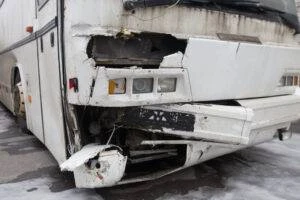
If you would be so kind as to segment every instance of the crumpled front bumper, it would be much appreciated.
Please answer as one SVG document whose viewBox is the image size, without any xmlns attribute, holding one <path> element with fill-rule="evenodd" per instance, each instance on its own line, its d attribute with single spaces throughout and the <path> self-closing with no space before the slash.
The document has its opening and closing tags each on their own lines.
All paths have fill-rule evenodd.
<svg viewBox="0 0 300 200">
<path fill-rule="evenodd" d="M 178 140 L 143 140 L 140 145 L 149 145 L 153 146 L 158 145 L 185 145 L 186 149 L 186 155 L 185 163 L 181 166 L 156 172 L 140 177 L 135 177 L 128 179 L 123 179 L 127 162 L 127 157 L 120 148 L 109 145 L 90 145 L 85 147 L 80 151 L 71 156 L 72 157 L 60 166 L 62 170 L 74 171 L 75 179 L 77 187 L 86 187 L 90 188 L 99 187 L 106 187 L 115 185 L 156 179 L 179 170 L 231 152 L 257 144 L 271 140 L 278 134 L 284 134 L 289 129 L 291 122 L 300 119 L 300 96 L 294 95 L 282 96 L 256 99 L 242 100 L 236 101 L 237 105 L 232 106 L 211 104 L 177 104 L 171 105 L 153 106 L 138 108 L 131 108 L 130 112 L 124 115 L 123 122 L 126 126 L 151 132 L 156 132 L 168 136 L 172 135 L 178 137 Z"/>
</svg>

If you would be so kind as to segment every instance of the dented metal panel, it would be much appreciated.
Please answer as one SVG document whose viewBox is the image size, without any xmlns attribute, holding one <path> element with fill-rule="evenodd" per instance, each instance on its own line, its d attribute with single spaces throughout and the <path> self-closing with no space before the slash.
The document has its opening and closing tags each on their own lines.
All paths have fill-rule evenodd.
<svg viewBox="0 0 300 200">
<path fill-rule="evenodd" d="M 270 45 L 264 45 L 241 42 L 234 42 L 195 38 L 190 38 L 183 61 L 183 67 L 188 69 L 193 97 L 193 101 L 207 101 L 225 99 L 239 99 L 260 97 L 273 96 L 287 94 L 292 94 L 295 92 L 289 88 L 282 87 L 278 84 L 283 74 L 289 69 L 293 69 L 300 73 L 300 48 L 288 47 L 282 47 Z"/>
<path fill-rule="evenodd" d="M 148 132 L 141 132 L 140 136 L 136 135 L 135 143 L 126 142 L 126 144 L 135 146 L 136 150 L 129 150 L 127 154 L 121 148 L 128 148 L 128 146 L 121 147 L 117 147 L 113 145 L 101 145 L 97 144 L 85 146 L 82 150 L 74 154 L 71 158 L 61 165 L 61 169 L 73 171 L 75 175 L 76 185 L 79 187 L 100 187 L 144 181 L 156 179 L 185 168 L 228 153 L 257 144 L 271 140 L 278 134 L 283 134 L 279 137 L 287 137 L 286 130 L 289 128 L 291 121 L 300 119 L 300 96 L 293 95 L 256 99 L 241 100 L 234 104 L 221 105 L 213 104 L 175 104 L 156 106 L 146 106 L 142 108 L 126 108 L 122 120 L 118 122 L 119 126 L 128 129 L 127 135 L 133 134 L 135 136 L 135 130 L 143 130 Z M 157 165 L 160 160 L 165 160 L 171 157 L 175 159 L 180 159 L 184 158 L 184 162 L 165 168 L 147 173 L 142 173 L 135 175 L 127 176 L 126 169 L 135 164 L 145 163 L 154 160 Z M 179 154 L 180 150 L 177 145 L 185 148 L 185 155 Z M 149 133 L 154 133 L 153 137 L 146 137 Z M 174 135 L 173 139 L 167 139 Z M 155 148 L 158 147 L 164 147 L 163 149 Z M 145 135 L 144 139 L 139 137 Z M 178 126 L 173 124 L 178 122 Z M 189 124 L 187 127 L 183 124 Z"/>
<path fill-rule="evenodd" d="M 91 0 L 87 4 L 77 0 L 71 1 L 67 0 L 65 16 L 66 22 L 65 32 L 66 40 L 66 70 L 68 79 L 77 77 L 79 91 L 68 90 L 68 99 L 71 104 L 80 105 L 120 107 L 182 102 L 251 98 L 289 94 L 295 92 L 287 88 L 278 87 L 278 83 L 287 69 L 293 69 L 300 72 L 299 48 L 294 37 L 294 30 L 282 24 L 239 14 L 193 7 L 177 6 L 167 9 L 163 7 L 136 9 L 134 14 L 123 9 L 123 1 L 117 0 L 108 1 L 100 0 Z M 163 76 L 181 76 L 176 93 L 158 94 L 154 90 L 152 94 L 135 95 L 131 93 L 131 80 L 143 76 L 148 77 L 159 78 L 160 70 L 165 70 Z M 151 46 L 149 41 L 143 37 L 150 33 L 151 37 L 173 38 L 172 41 L 187 40 L 186 49 L 182 47 L 160 51 L 161 45 Z M 110 77 L 126 78 L 129 77 L 126 95 L 108 95 L 108 82 Z M 220 40 L 219 35 L 235 36 L 239 41 Z M 151 50 L 166 53 L 156 57 L 152 57 Z M 253 41 L 257 43 L 250 44 L 246 41 L 240 41 L 242 38 Z M 105 55 L 105 49 L 110 49 L 111 55 Z M 143 49 L 140 44 L 144 44 L 146 54 L 142 55 Z M 136 47 L 139 51 L 130 51 Z M 257 76 L 257 74 L 266 74 L 266 76 Z M 132 44 L 140 40 L 136 46 Z M 107 14 L 107 10 L 114 11 Z M 108 46 L 112 43 L 114 48 Z M 175 68 L 178 74 L 174 74 Z"/>
<path fill-rule="evenodd" d="M 273 97 L 269 98 L 246 100 L 237 101 L 242 105 L 240 106 L 193 104 L 172 105 L 154 106 L 148 106 L 138 109 L 128 109 L 124 116 L 124 125 L 126 126 L 158 133 L 163 133 L 167 135 L 173 135 L 187 139 L 202 139 L 208 141 L 213 141 L 223 143 L 227 143 L 249 145 L 253 143 L 257 139 L 254 132 L 259 132 L 263 129 L 272 129 L 275 131 L 281 129 L 288 129 L 290 122 L 300 118 L 300 96 L 290 95 L 289 96 Z"/>
<path fill-rule="evenodd" d="M 76 186 L 80 188 L 85 188 L 106 187 L 114 185 L 121 180 L 124 174 L 127 158 L 120 153 L 118 148 L 115 150 L 112 149 L 112 146 L 108 145 L 100 145 L 93 144 L 86 146 L 81 150 L 73 155 L 65 162 L 60 165 L 62 171 L 73 171 L 74 173 Z"/>
</svg>

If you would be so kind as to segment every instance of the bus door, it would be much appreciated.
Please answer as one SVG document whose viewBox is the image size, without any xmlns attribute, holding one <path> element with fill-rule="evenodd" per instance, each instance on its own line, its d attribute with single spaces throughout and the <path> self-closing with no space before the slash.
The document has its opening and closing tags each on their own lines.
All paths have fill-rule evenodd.
<svg viewBox="0 0 300 200">
<path fill-rule="evenodd" d="M 61 84 L 62 77 L 60 69 L 58 37 L 57 6 L 57 0 L 37 0 L 37 22 L 40 30 L 38 34 L 38 54 L 40 75 L 41 89 L 42 111 L 44 127 L 44 143 L 58 161 L 60 163 L 66 159 L 64 122 L 63 118 L 62 101 L 62 97 L 61 93 L 62 89 Z"/>
</svg>

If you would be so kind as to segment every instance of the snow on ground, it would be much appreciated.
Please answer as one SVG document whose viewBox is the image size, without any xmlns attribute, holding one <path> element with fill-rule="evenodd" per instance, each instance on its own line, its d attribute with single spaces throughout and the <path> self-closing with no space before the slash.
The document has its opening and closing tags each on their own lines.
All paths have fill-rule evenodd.
<svg viewBox="0 0 300 200">
<path fill-rule="evenodd" d="M 227 174 L 228 178 L 224 182 L 225 187 L 223 188 L 202 187 L 197 190 L 190 191 L 187 194 L 181 195 L 166 194 L 158 199 L 161 200 L 176 200 L 180 199 L 185 200 L 199 199 L 222 200 L 242 200 L 246 199 L 265 200 L 300 200 L 300 135 L 297 134 L 293 136 L 292 140 L 284 142 L 276 141 L 269 143 L 262 144 L 257 147 L 251 148 L 240 152 L 241 157 L 240 163 L 238 158 L 238 162 L 234 161 L 221 167 L 221 171 Z"/>
<path fill-rule="evenodd" d="M 195 190 L 191 190 L 186 194 L 177 194 L 176 189 L 174 193 L 166 193 L 156 199 L 161 200 L 242 200 L 246 199 L 265 200 L 300 200 L 300 135 L 294 135 L 292 140 L 284 142 L 275 141 L 257 146 L 246 150 L 241 151 L 235 154 L 226 156 L 217 159 L 218 169 L 218 173 L 223 173 L 222 180 L 224 187 L 202 186 Z M 79 189 L 71 189 L 59 192 L 53 192 L 49 189 L 53 182 L 52 178 L 39 178 L 21 182 L 4 184 L 0 185 L 0 200 L 63 200 L 67 199 L 78 200 L 102 200 L 103 198 L 93 190 Z M 177 184 L 181 188 L 182 176 Z M 126 187 L 120 190 L 126 192 Z M 214 175 L 213 169 L 210 174 Z M 137 189 L 136 193 L 141 192 Z M 210 163 L 208 167 L 212 167 Z M 199 186 L 201 181 L 199 178 Z M 143 194 L 140 199 L 143 199 Z M 164 187 L 163 185 L 158 187 Z"/>
<path fill-rule="evenodd" d="M 300 200 L 300 134 L 294 134 L 292 139 L 284 142 L 274 141 L 253 147 L 228 155 L 224 156 L 163 178 L 158 180 L 139 184 L 98 190 L 79 189 L 73 188 L 73 179 L 67 179 L 57 171 L 53 170 L 57 164 L 43 146 L 33 137 L 18 133 L 18 129 L 9 114 L 0 107 L 0 169 L 2 174 L 0 178 L 0 200 L 92 200 L 115 199 L 133 200 L 138 199 L 151 200 L 155 199 L 160 200 L 244 200 L 252 199 L 259 200 Z"/>
</svg>

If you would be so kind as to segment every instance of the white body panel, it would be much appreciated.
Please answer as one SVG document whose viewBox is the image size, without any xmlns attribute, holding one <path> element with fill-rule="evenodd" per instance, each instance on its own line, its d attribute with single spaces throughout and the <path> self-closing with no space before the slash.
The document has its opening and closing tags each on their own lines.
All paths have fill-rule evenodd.
<svg viewBox="0 0 300 200">
<path fill-rule="evenodd" d="M 55 157 L 59 163 L 63 162 L 66 158 L 65 142 L 65 138 L 64 121 L 62 109 L 61 88 L 60 72 L 59 65 L 57 44 L 53 47 L 51 47 L 50 42 L 50 34 L 53 33 L 57 36 L 57 29 L 55 28 L 48 33 L 43 36 L 43 45 L 44 51 L 39 53 L 39 58 L 41 85 L 41 97 L 43 108 L 44 132 L 44 143 L 49 149 Z"/>
<path fill-rule="evenodd" d="M 236 14 L 182 6 L 146 8 L 128 12 L 123 9 L 123 0 L 67 0 L 63 1 L 55 0 L 44 1 L 44 5 L 38 5 L 36 0 L 6 0 L 0 9 L 0 100 L 10 111 L 15 112 L 13 88 L 14 88 L 15 71 L 19 71 L 24 91 L 27 127 L 44 143 L 61 165 L 66 161 L 64 169 L 74 171 L 77 187 L 102 187 L 153 179 L 231 152 L 272 139 L 276 133 L 287 129 L 292 121 L 299 119 L 300 98 L 292 95 L 295 88 L 278 86 L 281 77 L 287 74 L 300 74 L 300 46 L 294 38 L 295 30 L 284 24 Z M 126 168 L 127 158 L 113 143 L 107 151 L 103 146 L 96 145 L 96 150 L 87 148 L 85 154 L 79 151 L 83 144 L 81 137 L 91 137 L 91 132 L 84 132 L 91 122 L 82 123 L 90 113 L 98 124 L 97 117 L 92 114 L 114 113 L 115 109 L 121 109 L 138 106 L 149 106 L 161 109 L 192 113 L 197 117 L 193 132 L 176 131 L 172 129 L 153 130 L 147 129 L 152 134 L 157 132 L 180 139 L 176 140 L 145 140 L 139 145 L 186 145 L 186 160 L 182 166 L 141 177 L 126 179 L 122 179 Z M 186 41 L 185 50 L 165 55 L 157 68 L 139 68 L 134 65 L 123 67 L 97 64 L 95 58 L 89 55 L 91 39 L 98 36 L 110 37 L 116 39 L 120 35 L 126 39 L 145 32 L 171 36 L 177 41 Z M 153 93 L 133 94 L 133 82 L 134 78 L 154 78 Z M 108 95 L 109 79 L 126 78 L 126 93 L 118 95 Z M 176 92 L 164 93 L 157 92 L 159 78 L 177 78 Z M 260 41 L 251 44 L 246 41 L 225 41 L 218 37 L 218 33 L 236 35 L 249 36 Z M 96 155 L 98 161 L 104 163 L 104 168 L 86 169 L 86 163 Z M 230 100 L 239 106 L 216 105 L 211 101 L 221 101 Z M 70 79 L 78 80 L 78 91 L 70 86 Z M 79 164 L 74 167 L 73 158 L 79 156 Z M 112 139 L 116 126 L 116 122 L 112 120 L 113 126 Z M 203 101 L 209 101 L 204 105 L 192 105 Z M 67 148 L 73 156 L 67 160 Z M 186 106 L 178 107 L 177 103 L 185 102 Z M 167 104 L 162 106 L 153 106 L 157 104 Z M 135 131 L 142 131 L 135 127 Z M 29 33 L 32 26 L 33 32 Z"/>
<path fill-rule="evenodd" d="M 67 74 L 68 78 L 78 77 L 80 89 L 78 93 L 68 89 L 68 99 L 72 104 L 81 105 L 106 106 L 119 107 L 137 105 L 159 104 L 166 103 L 196 101 L 207 101 L 225 99 L 238 99 L 289 94 L 294 92 L 288 88 L 278 87 L 282 76 L 289 70 L 293 70 L 293 73 L 300 73 L 300 48 L 295 39 L 291 29 L 278 23 L 255 19 L 239 15 L 207 10 L 203 9 L 182 7 L 172 7 L 165 12 L 166 7 L 160 7 L 135 10 L 135 14 L 123 10 L 121 0 L 113 0 L 108 2 L 104 0 L 93 0 L 88 3 L 78 0 L 74 1 L 66 1 L 66 22 L 65 30 L 66 42 Z M 145 32 L 168 33 L 180 38 L 184 38 L 188 40 L 187 48 L 181 63 L 169 61 L 160 65 L 165 68 L 183 68 L 183 83 L 191 85 L 191 91 L 181 92 L 168 97 L 141 98 L 137 100 L 134 95 L 130 94 L 123 95 L 125 101 L 118 101 L 119 97 L 108 95 L 108 90 L 95 90 L 91 99 L 90 87 L 94 78 L 107 82 L 106 78 L 96 69 L 94 60 L 88 58 L 86 52 L 81 50 L 87 48 L 91 36 L 96 35 L 115 36 L 123 30 L 135 32 Z M 262 44 L 252 44 L 244 42 L 236 42 L 222 41 L 217 37 L 217 33 L 236 34 L 258 37 Z M 132 71 L 131 77 L 140 77 L 140 70 Z M 123 78 L 128 76 L 127 71 L 123 77 L 122 73 L 116 72 L 113 76 Z M 158 77 L 151 71 L 146 76 Z M 181 19 L 176 21 L 170 19 Z M 150 20 L 141 20 L 145 18 Z"/>
<path fill-rule="evenodd" d="M 97 69 L 93 67 L 94 63 L 90 59 L 83 62 L 80 66 L 76 67 L 74 73 L 69 77 L 78 77 L 79 81 L 79 94 L 69 90 L 69 100 L 72 104 L 114 107 L 140 105 L 182 102 L 197 101 L 208 101 L 224 99 L 238 99 L 271 96 L 287 94 L 291 94 L 294 92 L 293 88 L 283 87 L 279 85 L 282 76 L 289 71 L 293 71 L 296 75 L 300 73 L 300 47 L 289 47 L 270 45 L 264 45 L 206 39 L 190 38 L 188 42 L 187 49 L 182 60 L 181 69 L 177 67 L 171 62 L 164 62 L 164 69 L 155 69 L 151 70 L 141 69 Z M 134 95 L 130 90 L 130 84 L 125 95 L 108 95 L 108 83 L 109 79 L 125 78 L 129 79 L 138 78 L 152 77 L 156 79 L 162 76 L 170 76 L 179 77 L 178 88 L 175 93 L 167 94 L 159 94 L 155 93 Z M 96 78 L 96 86 L 92 95 L 90 89 L 93 78 Z M 72 62 L 83 59 L 79 55 L 72 60 Z"/>
<path fill-rule="evenodd" d="M 68 36 L 107 35 L 117 34 L 122 29 L 126 29 L 138 32 L 145 31 L 151 32 L 168 33 L 181 37 L 202 37 L 217 38 L 216 33 L 226 33 L 255 36 L 259 36 L 263 42 L 278 43 L 295 43 L 293 36 L 294 30 L 287 27 L 282 24 L 268 21 L 255 19 L 241 15 L 196 8 L 180 7 L 176 6 L 168 9 L 166 13 L 166 7 L 158 7 L 142 9 L 136 9 L 134 14 L 123 10 L 123 0 L 89 0 L 89 2 L 78 0 L 65 0 L 66 8 L 65 12 L 66 16 L 66 28 Z"/>
<path fill-rule="evenodd" d="M 32 42 L 4 54 L 0 55 L 0 80 L 1 90 L 0 101 L 10 110 L 14 113 L 13 104 L 12 87 L 13 85 L 12 74 L 14 67 L 18 68 L 21 74 L 22 85 L 27 87 L 24 89 L 27 124 L 27 128 L 31 131 L 43 142 L 44 140 L 43 126 L 41 112 L 41 105 L 39 85 L 39 73 L 37 55 L 37 49 L 36 42 L 32 40 Z M 31 35 L 25 31 L 27 26 L 33 26 L 35 23 L 35 1 L 30 1 L 26 2 L 24 1 L 12 0 L 14 1 L 5 2 L 0 9 L 0 47 L 1 51 L 20 40 Z M 32 96 L 32 102 L 29 103 L 27 96 Z M 14 12 L 10 11 L 14 10 Z M 23 20 L 16 20 L 21 19 Z"/>
<path fill-rule="evenodd" d="M 60 70 L 58 54 L 58 47 L 57 28 L 52 29 L 45 33 L 41 31 L 52 20 L 57 16 L 57 7 L 56 0 L 50 0 L 40 9 L 36 4 L 35 0 L 27 1 L 13 0 L 11 1 L 5 1 L 0 10 L 0 51 L 8 51 L 0 54 L 0 100 L 9 109 L 14 113 L 13 93 L 12 95 L 14 69 L 18 69 L 21 77 L 25 100 L 27 128 L 39 138 L 50 150 L 58 162 L 63 162 L 66 158 L 65 137 L 64 124 L 61 101 L 61 87 Z M 50 34 L 55 33 L 55 45 L 53 48 L 50 43 Z M 33 26 L 33 34 L 26 32 L 26 27 Z M 41 50 L 41 40 L 43 40 L 43 53 Z M 18 44 L 22 39 L 24 44 L 19 46 Z M 34 39 L 40 30 L 41 35 Z M 24 42 L 24 38 L 29 40 Z"/>
<path fill-rule="evenodd" d="M 188 45 L 185 56 L 183 60 L 183 67 L 188 69 L 192 91 L 193 101 L 202 101 L 224 99 L 240 99 L 254 97 L 272 96 L 291 92 L 287 90 L 285 92 L 282 87 L 278 87 L 282 76 L 289 70 L 295 70 L 295 73 L 300 73 L 300 47 L 290 47 L 267 45 L 261 45 L 245 43 L 221 41 L 204 39 L 190 39 Z"/>
</svg>

